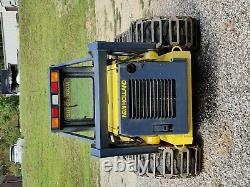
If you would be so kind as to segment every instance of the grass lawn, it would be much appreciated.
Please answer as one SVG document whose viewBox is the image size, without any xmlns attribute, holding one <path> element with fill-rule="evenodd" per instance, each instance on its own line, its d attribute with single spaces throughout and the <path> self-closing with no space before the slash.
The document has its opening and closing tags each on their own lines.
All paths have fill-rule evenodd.
<svg viewBox="0 0 250 187">
<path fill-rule="evenodd" d="M 64 100 L 64 110 L 65 114 L 64 115 L 67 121 L 68 120 L 77 119 L 90 118 L 94 118 L 93 103 L 93 90 L 93 82 L 92 78 L 67 78 L 65 79 L 64 80 L 64 95 L 65 99 Z"/>
<path fill-rule="evenodd" d="M 20 13 L 20 56 L 21 62 L 20 69 L 21 73 L 20 116 L 20 121 L 23 134 L 26 140 L 26 146 L 23 164 L 23 182 L 24 186 L 38 187 L 39 186 L 51 187 L 58 186 L 79 186 L 99 186 L 99 161 L 89 156 L 89 145 L 75 140 L 64 138 L 50 133 L 48 106 L 48 67 L 52 64 L 60 63 L 73 58 L 77 58 L 86 55 L 87 43 L 95 37 L 95 26 L 94 1 L 88 0 L 42 0 L 38 1 L 22 0 L 19 11 Z"/>
</svg>

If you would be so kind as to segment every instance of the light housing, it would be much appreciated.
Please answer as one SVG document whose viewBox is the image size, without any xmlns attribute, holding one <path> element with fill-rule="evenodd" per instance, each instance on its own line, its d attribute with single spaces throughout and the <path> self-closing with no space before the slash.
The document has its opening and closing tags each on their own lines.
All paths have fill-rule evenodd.
<svg viewBox="0 0 250 187">
<path fill-rule="evenodd" d="M 58 130 L 60 127 L 60 99 L 59 95 L 60 89 L 60 84 L 59 80 L 60 80 L 59 70 L 57 69 L 51 69 L 50 72 L 50 101 L 51 101 L 50 105 L 51 115 L 50 113 L 51 123 L 51 129 L 54 130 Z"/>
</svg>

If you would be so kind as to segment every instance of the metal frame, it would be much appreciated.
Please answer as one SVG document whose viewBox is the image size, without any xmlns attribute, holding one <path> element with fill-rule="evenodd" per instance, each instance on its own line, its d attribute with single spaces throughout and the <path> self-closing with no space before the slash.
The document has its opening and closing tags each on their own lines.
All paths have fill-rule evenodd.
<svg viewBox="0 0 250 187">
<path fill-rule="evenodd" d="M 108 116 L 107 93 L 107 70 L 106 72 L 108 58 L 108 54 L 110 54 L 113 52 L 127 52 L 125 53 L 134 52 L 141 52 L 154 49 L 156 47 L 154 43 L 140 43 L 126 42 L 122 43 L 110 42 L 94 42 L 88 45 L 89 51 L 89 56 L 83 58 L 77 59 L 57 65 L 50 67 L 50 71 L 55 70 L 62 70 L 67 73 L 71 76 L 80 77 L 83 75 L 93 76 L 94 80 L 94 109 L 95 116 L 94 123 L 83 125 L 88 129 L 94 129 L 95 133 L 95 137 L 94 138 L 76 134 L 71 131 L 80 129 L 73 129 L 75 128 L 61 129 L 59 130 L 60 134 L 69 137 L 76 138 L 83 141 L 91 142 L 91 155 L 98 157 L 105 157 L 125 155 L 150 153 L 157 152 L 159 146 L 147 145 L 138 145 L 138 146 L 127 144 L 120 146 L 116 145 L 111 142 L 110 137 L 108 130 Z M 67 67 L 69 66 L 85 62 L 92 61 L 94 66 L 92 68 L 86 69 L 83 67 L 77 69 L 76 67 Z"/>
</svg>

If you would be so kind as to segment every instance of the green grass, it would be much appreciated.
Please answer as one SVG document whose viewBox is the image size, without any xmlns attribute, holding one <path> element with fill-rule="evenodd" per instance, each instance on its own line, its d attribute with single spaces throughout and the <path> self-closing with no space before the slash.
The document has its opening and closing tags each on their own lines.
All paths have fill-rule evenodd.
<svg viewBox="0 0 250 187">
<path fill-rule="evenodd" d="M 65 109 L 65 115 L 67 120 L 89 118 L 94 118 L 93 113 L 93 82 L 92 78 L 79 78 L 81 79 L 72 78 L 68 79 L 68 78 L 64 80 L 64 88 L 65 86 L 64 92 L 65 96 L 69 96 L 65 98 L 65 106 L 64 111 Z"/>
<path fill-rule="evenodd" d="M 47 187 L 62 186 L 85 186 L 99 186 L 99 162 L 89 155 L 89 145 L 81 142 L 51 134 L 49 124 L 48 101 L 48 67 L 53 64 L 80 57 L 86 54 L 86 47 L 89 40 L 95 38 L 95 22 L 93 1 L 81 0 L 42 0 L 36 1 L 22 0 L 20 7 L 20 56 L 21 62 L 20 69 L 21 73 L 20 120 L 23 134 L 26 141 L 26 146 L 24 154 L 23 169 L 23 185 L 35 187 L 43 186 Z"/>
</svg>

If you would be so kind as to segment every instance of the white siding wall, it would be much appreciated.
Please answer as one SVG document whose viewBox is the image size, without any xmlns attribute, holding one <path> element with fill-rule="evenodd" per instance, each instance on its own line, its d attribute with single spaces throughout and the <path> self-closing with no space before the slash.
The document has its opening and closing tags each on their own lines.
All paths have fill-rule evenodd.
<svg viewBox="0 0 250 187">
<path fill-rule="evenodd" d="M 3 7 L 7 6 L 5 7 L 12 6 L 18 6 L 18 0 L 0 0 L 1 3 Z"/>
<path fill-rule="evenodd" d="M 16 11 L 3 11 L 2 14 L 2 23 L 3 41 L 5 57 L 5 65 L 6 67 L 9 63 L 12 64 L 17 64 L 17 51 L 19 48 L 19 32 L 18 25 L 16 19 Z"/>
</svg>

